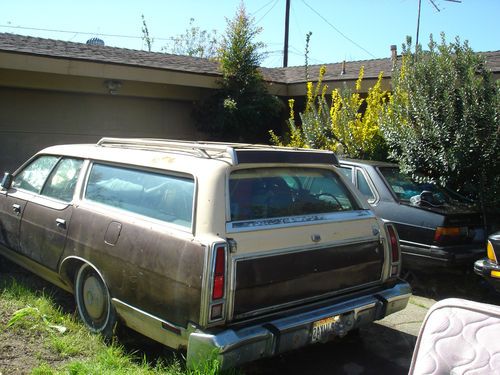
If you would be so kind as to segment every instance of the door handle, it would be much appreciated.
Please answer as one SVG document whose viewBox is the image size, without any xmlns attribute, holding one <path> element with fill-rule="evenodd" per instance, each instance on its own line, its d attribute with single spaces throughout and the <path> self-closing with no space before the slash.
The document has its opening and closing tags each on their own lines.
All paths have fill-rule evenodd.
<svg viewBox="0 0 500 375">
<path fill-rule="evenodd" d="M 66 229 L 66 220 L 59 218 L 58 219 L 57 217 L 56 222 L 57 227 L 64 229 Z"/>
<path fill-rule="evenodd" d="M 14 213 L 19 214 L 21 211 L 21 206 L 18 204 L 13 204 L 12 207 Z"/>
</svg>

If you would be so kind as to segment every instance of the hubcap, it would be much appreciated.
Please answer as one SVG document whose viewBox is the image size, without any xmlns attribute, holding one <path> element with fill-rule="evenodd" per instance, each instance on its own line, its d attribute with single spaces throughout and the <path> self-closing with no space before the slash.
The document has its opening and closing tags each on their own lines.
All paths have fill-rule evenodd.
<svg viewBox="0 0 500 375">
<path fill-rule="evenodd" d="M 83 288 L 83 301 L 87 312 L 90 317 L 94 320 L 101 318 L 105 310 L 106 302 L 106 298 L 102 287 L 99 281 L 95 277 L 91 276 L 85 282 Z"/>
</svg>

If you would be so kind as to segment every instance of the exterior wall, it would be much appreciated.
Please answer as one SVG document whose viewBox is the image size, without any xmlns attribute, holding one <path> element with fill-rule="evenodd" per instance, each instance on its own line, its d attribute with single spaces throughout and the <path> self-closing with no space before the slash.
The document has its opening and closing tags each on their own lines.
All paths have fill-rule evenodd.
<svg viewBox="0 0 500 375">
<path fill-rule="evenodd" d="M 104 136 L 127 137 L 146 137 L 184 139 L 199 139 L 204 138 L 195 128 L 191 116 L 192 102 L 161 99 L 73 93 L 0 87 L 0 173 L 7 171 L 13 172 L 20 164 L 40 149 L 50 145 L 69 143 L 94 143 Z"/>
</svg>

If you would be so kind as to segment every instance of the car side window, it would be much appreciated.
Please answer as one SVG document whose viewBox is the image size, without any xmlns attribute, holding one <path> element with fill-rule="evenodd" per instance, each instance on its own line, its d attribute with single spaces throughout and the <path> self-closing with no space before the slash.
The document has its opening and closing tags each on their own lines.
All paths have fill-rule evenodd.
<svg viewBox="0 0 500 375">
<path fill-rule="evenodd" d="M 92 201 L 146 216 L 185 227 L 190 229 L 192 222 L 193 201 L 194 193 L 194 178 L 162 174 L 108 165 L 94 164 L 91 170 L 86 189 L 85 198 Z"/>
<path fill-rule="evenodd" d="M 357 186 L 360 191 L 367 199 L 370 203 L 375 201 L 376 199 L 375 195 L 371 189 L 364 175 L 361 170 L 357 170 L 356 173 L 356 178 Z"/>
<path fill-rule="evenodd" d="M 352 182 L 352 176 L 353 172 L 351 167 L 340 166 L 339 170 L 348 180 Z"/>
<path fill-rule="evenodd" d="M 14 178 L 12 185 L 13 188 L 24 189 L 36 193 L 40 192 L 48 176 L 56 164 L 59 158 L 56 156 L 45 155 L 39 157 L 33 161 L 18 174 Z"/>
<path fill-rule="evenodd" d="M 62 159 L 50 175 L 45 184 L 41 193 L 43 195 L 58 199 L 69 203 L 72 200 L 76 184 L 83 161 L 78 159 L 71 159 Z"/>
</svg>

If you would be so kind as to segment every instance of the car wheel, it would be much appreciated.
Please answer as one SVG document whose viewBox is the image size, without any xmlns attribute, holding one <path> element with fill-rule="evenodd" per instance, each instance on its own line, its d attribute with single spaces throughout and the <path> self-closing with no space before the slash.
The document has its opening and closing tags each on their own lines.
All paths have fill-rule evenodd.
<svg viewBox="0 0 500 375">
<path fill-rule="evenodd" d="M 76 275 L 75 282 L 75 298 L 79 316 L 91 332 L 101 334 L 106 338 L 111 338 L 113 334 L 113 330 L 116 322 L 116 314 L 114 308 L 111 303 L 111 297 L 108 288 L 98 273 L 88 263 L 81 266 Z"/>
</svg>

